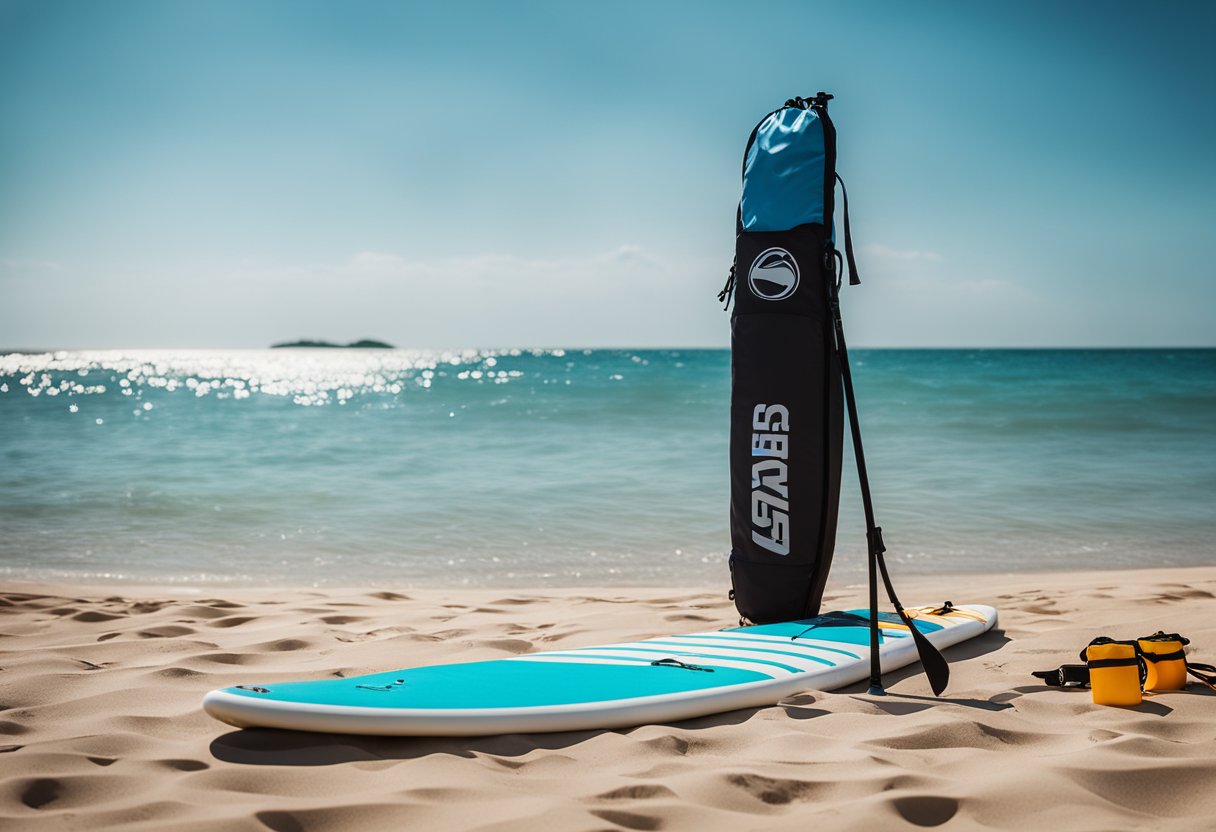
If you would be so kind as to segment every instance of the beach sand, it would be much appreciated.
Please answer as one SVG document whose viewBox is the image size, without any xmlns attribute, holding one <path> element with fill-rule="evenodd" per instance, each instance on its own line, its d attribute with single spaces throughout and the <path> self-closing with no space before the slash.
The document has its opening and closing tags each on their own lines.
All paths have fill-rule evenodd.
<svg viewBox="0 0 1216 832">
<path fill-rule="evenodd" d="M 935 699 L 915 667 L 887 675 L 889 697 L 869 698 L 861 686 L 831 693 L 808 691 L 773 707 L 624 730 L 452 739 L 390 739 L 232 729 L 200 711 L 201 696 L 213 687 L 365 673 L 413 665 L 497 658 L 530 651 L 627 640 L 734 625 L 733 608 L 721 590 L 374 591 L 60 586 L 9 583 L 0 590 L 0 822 L 3 830 L 108 829 L 320 830 L 459 829 L 506 830 L 894 830 L 899 829 L 1198 830 L 1216 825 L 1216 694 L 1201 687 L 1156 695 L 1131 710 L 1094 706 L 1088 692 L 1042 688 L 1029 672 L 1077 660 L 1077 651 L 1098 634 L 1129 638 L 1163 629 L 1191 636 L 1194 660 L 1216 662 L 1216 567 L 1060 574 L 960 576 L 900 582 L 903 599 L 914 605 L 950 601 L 994 604 L 1002 617 L 995 631 L 951 650 L 952 683 L 944 698 Z M 834 587 L 825 603 L 833 608 L 864 605 L 863 587 Z"/>
</svg>

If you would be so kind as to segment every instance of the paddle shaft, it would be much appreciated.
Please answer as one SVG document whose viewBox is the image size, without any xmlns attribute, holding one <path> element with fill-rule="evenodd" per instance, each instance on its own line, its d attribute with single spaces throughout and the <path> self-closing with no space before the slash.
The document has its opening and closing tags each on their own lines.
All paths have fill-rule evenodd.
<svg viewBox="0 0 1216 832">
<path fill-rule="evenodd" d="M 881 677 L 880 651 L 880 634 L 878 624 L 878 586 L 876 540 L 881 534 L 876 525 L 863 448 L 855 396 L 839 304 L 837 282 L 829 275 L 829 303 L 833 319 L 835 346 L 840 362 L 844 392 L 849 420 L 851 436 L 857 468 L 867 531 L 867 551 L 869 587 L 871 664 L 870 671 L 870 693 L 880 695 L 884 693 Z"/>
<path fill-rule="evenodd" d="M 894 590 L 883 556 L 885 550 L 881 528 L 876 525 L 861 436 L 859 419 L 839 304 L 838 290 L 839 284 L 834 271 L 829 265 L 828 280 L 828 296 L 836 348 L 841 364 L 842 381 L 849 415 L 850 429 L 866 521 L 869 581 L 871 668 L 870 693 L 876 695 L 884 694 L 879 653 L 880 641 L 878 610 L 878 580 L 880 576 L 889 597 L 899 617 L 908 628 L 916 647 L 933 692 L 938 695 L 945 690 L 949 676 L 948 666 L 941 654 L 923 635 L 901 605 Z"/>
</svg>

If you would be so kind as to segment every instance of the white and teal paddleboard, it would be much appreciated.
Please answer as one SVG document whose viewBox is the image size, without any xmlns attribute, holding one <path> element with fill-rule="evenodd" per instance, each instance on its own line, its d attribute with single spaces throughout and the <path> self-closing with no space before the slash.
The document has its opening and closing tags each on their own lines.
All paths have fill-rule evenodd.
<svg viewBox="0 0 1216 832">
<path fill-rule="evenodd" d="M 808 689 L 831 690 L 867 679 L 869 672 L 868 610 L 853 610 L 850 615 L 865 617 L 856 623 L 831 613 L 814 619 L 648 639 L 643 641 L 529 654 L 498 660 L 419 667 L 350 678 L 237 686 L 211 691 L 204 699 L 205 712 L 230 725 L 369 735 L 462 736 L 616 728 L 684 719 L 738 709 L 772 705 L 785 697 Z M 997 622 L 995 608 L 969 604 L 935 616 L 932 606 L 914 611 L 914 623 L 939 650 L 983 634 Z M 919 658 L 912 637 L 894 614 L 880 614 L 882 667 L 885 672 L 909 665 Z"/>
</svg>

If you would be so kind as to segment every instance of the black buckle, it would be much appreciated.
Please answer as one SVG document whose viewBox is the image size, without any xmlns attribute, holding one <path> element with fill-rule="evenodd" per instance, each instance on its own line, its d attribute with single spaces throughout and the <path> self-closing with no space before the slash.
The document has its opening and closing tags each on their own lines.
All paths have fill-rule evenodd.
<svg viewBox="0 0 1216 832">
<path fill-rule="evenodd" d="M 820 90 L 813 98 L 806 98 L 799 96 L 787 100 L 784 106 L 792 108 L 803 109 L 813 108 L 822 110 L 826 109 L 828 102 L 835 97 L 831 94 Z"/>
<path fill-rule="evenodd" d="M 1067 664 L 1052 670 L 1032 672 L 1032 675 L 1044 681 L 1047 685 L 1055 687 L 1087 687 L 1090 682 L 1089 666 L 1082 664 Z"/>
</svg>

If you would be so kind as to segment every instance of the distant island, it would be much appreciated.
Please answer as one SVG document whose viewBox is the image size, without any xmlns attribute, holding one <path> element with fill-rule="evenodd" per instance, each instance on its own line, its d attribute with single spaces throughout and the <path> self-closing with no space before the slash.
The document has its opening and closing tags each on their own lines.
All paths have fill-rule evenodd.
<svg viewBox="0 0 1216 832">
<path fill-rule="evenodd" d="M 341 344 L 320 340 L 306 339 L 272 344 L 270 348 L 336 348 L 347 349 L 351 348 L 360 349 L 394 349 L 393 345 L 381 341 L 370 339 L 363 339 L 346 344 Z"/>
</svg>

